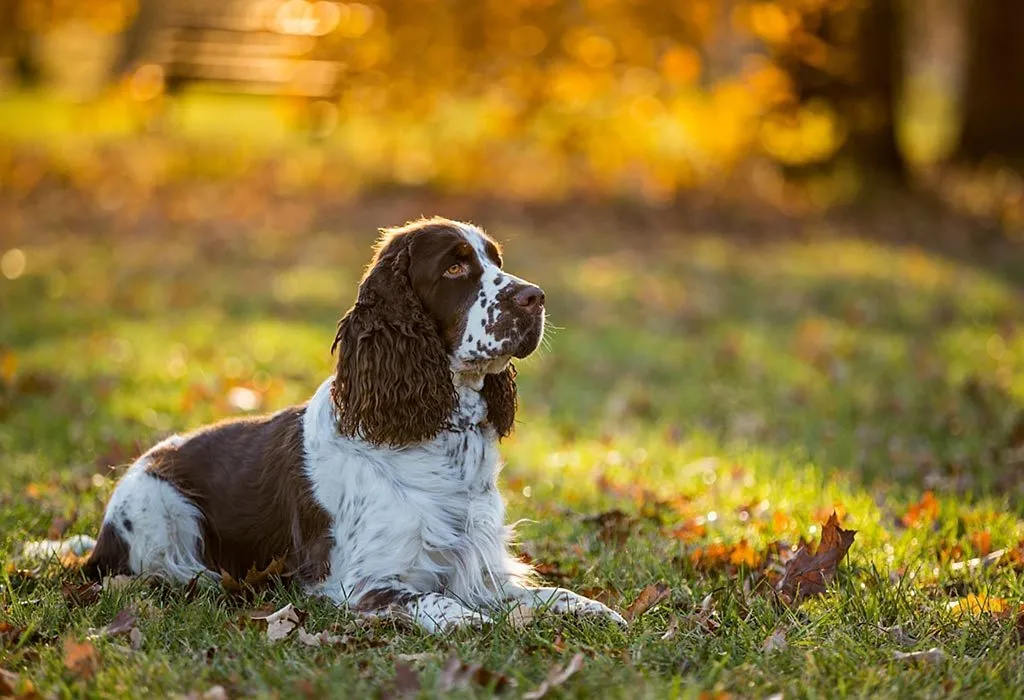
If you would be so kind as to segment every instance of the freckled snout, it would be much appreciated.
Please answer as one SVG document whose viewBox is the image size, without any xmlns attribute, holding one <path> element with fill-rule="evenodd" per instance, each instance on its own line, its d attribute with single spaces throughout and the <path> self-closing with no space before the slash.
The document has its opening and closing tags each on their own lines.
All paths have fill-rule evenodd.
<svg viewBox="0 0 1024 700">
<path fill-rule="evenodd" d="M 514 297 L 515 303 L 526 311 L 536 313 L 542 310 L 545 302 L 545 295 L 542 289 L 534 285 L 527 284 L 517 291 Z"/>
</svg>

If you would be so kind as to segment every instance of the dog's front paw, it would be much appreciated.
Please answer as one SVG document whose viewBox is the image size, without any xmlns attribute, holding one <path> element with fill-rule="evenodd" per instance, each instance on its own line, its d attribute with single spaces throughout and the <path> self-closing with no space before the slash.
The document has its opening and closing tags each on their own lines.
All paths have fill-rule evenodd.
<svg viewBox="0 0 1024 700">
<path fill-rule="evenodd" d="M 556 612 L 590 616 L 597 616 L 609 619 L 621 626 L 627 626 L 627 621 L 617 612 L 601 602 L 591 599 L 569 591 L 563 591 L 553 600 L 552 610 Z"/>
</svg>

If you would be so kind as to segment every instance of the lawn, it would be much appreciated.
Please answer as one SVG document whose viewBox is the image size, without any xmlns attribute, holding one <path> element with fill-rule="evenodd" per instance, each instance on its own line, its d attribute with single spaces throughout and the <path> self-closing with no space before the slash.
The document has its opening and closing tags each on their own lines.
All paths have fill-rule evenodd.
<svg viewBox="0 0 1024 700">
<path fill-rule="evenodd" d="M 0 295 L 0 666 L 43 694 L 61 697 L 185 694 L 244 696 L 384 696 L 420 684 L 423 695 L 489 696 L 495 679 L 452 684 L 441 671 L 450 655 L 512 679 L 511 698 L 536 689 L 552 670 L 582 653 L 582 666 L 550 695 L 572 697 L 857 697 L 1020 696 L 1024 687 L 1024 504 L 1024 303 L 1008 276 L 831 226 L 792 224 L 792 235 L 750 239 L 709 224 L 639 226 L 601 213 L 506 217 L 482 208 L 474 218 L 505 244 L 508 269 L 545 287 L 552 329 L 543 350 L 520 365 L 521 414 L 516 433 L 503 444 L 503 484 L 512 518 L 521 519 L 519 548 L 550 580 L 625 608 L 648 585 L 663 581 L 671 594 L 623 631 L 585 620 L 544 616 L 438 639 L 391 622 L 366 622 L 280 586 L 241 601 L 220 590 L 109 584 L 93 602 L 62 593 L 79 575 L 55 565 L 28 570 L 14 556 L 23 541 L 97 532 L 104 504 L 124 464 L 162 436 L 252 408 L 272 410 L 306 399 L 330 370 L 334 324 L 351 301 L 377 227 L 420 214 L 460 214 L 445 204 L 334 206 L 300 219 L 175 224 L 174 209 L 235 203 L 229 185 L 187 195 L 180 193 L 127 231 L 101 210 L 63 215 L 71 195 L 5 202 Z M 832 511 L 857 536 L 827 593 L 789 607 L 772 591 L 784 561 L 802 539 L 815 542 Z M 246 611 L 290 603 L 309 613 L 304 628 L 345 638 L 336 645 L 308 647 L 295 636 L 271 643 L 261 622 L 246 621 Z M 76 646 L 131 604 L 138 633 L 94 639 L 95 655 L 69 670 Z M 920 660 L 900 653 L 940 649 Z"/>
</svg>

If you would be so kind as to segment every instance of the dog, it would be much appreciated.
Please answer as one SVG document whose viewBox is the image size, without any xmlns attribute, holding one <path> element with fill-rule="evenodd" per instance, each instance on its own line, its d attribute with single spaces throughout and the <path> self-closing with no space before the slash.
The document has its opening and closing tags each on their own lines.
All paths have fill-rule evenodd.
<svg viewBox="0 0 1024 700">
<path fill-rule="evenodd" d="M 163 440 L 135 461 L 115 487 L 85 571 L 94 578 L 117 573 L 151 576 L 181 583 L 200 575 L 243 577 L 252 567 L 261 570 L 277 559 L 304 590 L 360 612 L 400 613 L 431 633 L 492 622 L 496 615 L 519 606 L 596 616 L 624 625 L 623 617 L 603 604 L 561 588 L 534 586 L 530 568 L 508 552 L 511 533 L 498 487 L 499 441 L 512 432 L 517 406 L 514 359 L 527 357 L 539 346 L 545 329 L 545 294 L 540 288 L 503 270 L 501 248 L 477 226 L 435 217 L 383 231 L 354 303 L 339 322 L 331 351 L 337 353 L 336 370 L 306 403 L 259 418 L 232 420 Z"/>
</svg>

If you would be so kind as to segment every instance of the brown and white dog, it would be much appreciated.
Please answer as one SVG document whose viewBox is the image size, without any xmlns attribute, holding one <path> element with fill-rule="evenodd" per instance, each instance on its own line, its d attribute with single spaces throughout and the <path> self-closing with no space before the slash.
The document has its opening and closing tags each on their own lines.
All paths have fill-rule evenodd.
<svg viewBox="0 0 1024 700">
<path fill-rule="evenodd" d="M 222 569 L 237 578 L 280 557 L 306 590 L 361 611 L 400 611 L 431 632 L 490 621 L 492 616 L 517 605 L 604 616 L 624 625 L 622 617 L 601 603 L 563 589 L 529 586 L 529 569 L 509 554 L 504 502 L 497 489 L 499 439 L 511 433 L 517 404 L 513 358 L 524 358 L 536 349 L 544 332 L 544 293 L 540 288 L 503 271 L 500 248 L 477 227 L 436 217 L 385 231 L 359 287 L 357 301 L 340 321 L 332 349 L 338 352 L 337 369 L 306 404 L 260 418 L 230 421 L 164 440 L 139 458 L 119 482 L 107 507 L 97 544 L 86 566 L 89 574 L 128 573 L 185 582 L 202 573 L 216 577 Z"/>
</svg>

